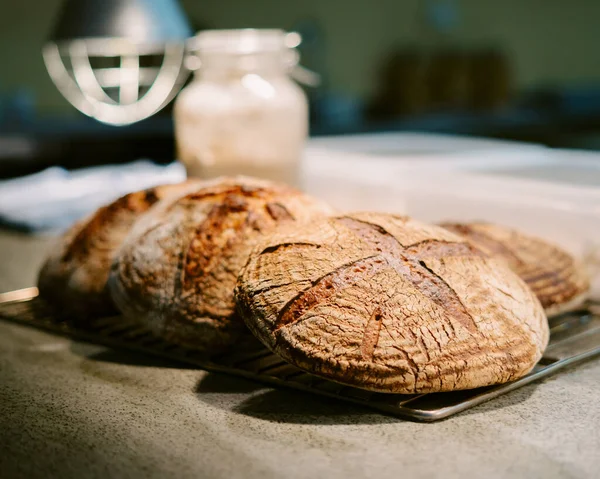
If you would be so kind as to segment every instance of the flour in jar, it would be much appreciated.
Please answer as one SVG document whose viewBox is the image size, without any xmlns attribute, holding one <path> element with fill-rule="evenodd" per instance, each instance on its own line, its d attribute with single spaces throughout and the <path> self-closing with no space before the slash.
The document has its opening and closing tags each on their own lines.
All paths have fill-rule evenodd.
<svg viewBox="0 0 600 479">
<path fill-rule="evenodd" d="M 308 108 L 306 98 L 301 88 L 288 77 L 287 72 L 279 57 L 264 52 L 253 57 L 254 62 L 248 62 L 249 57 L 220 57 L 204 63 L 205 67 L 197 79 L 181 92 L 175 106 L 175 126 L 178 158 L 185 164 L 189 176 L 208 178 L 224 175 L 242 174 L 297 184 L 299 165 L 308 129 Z"/>
</svg>

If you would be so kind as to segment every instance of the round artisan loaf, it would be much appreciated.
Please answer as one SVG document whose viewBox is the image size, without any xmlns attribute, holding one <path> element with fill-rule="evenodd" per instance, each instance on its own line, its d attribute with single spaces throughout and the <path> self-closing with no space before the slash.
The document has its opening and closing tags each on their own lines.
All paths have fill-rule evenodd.
<svg viewBox="0 0 600 479">
<path fill-rule="evenodd" d="M 39 273 L 38 286 L 40 295 L 51 304 L 77 319 L 84 320 L 88 317 L 108 314 L 116 312 L 106 286 L 112 261 L 115 253 L 136 220 L 156 203 L 162 199 L 174 197 L 200 186 L 200 181 L 189 181 L 182 183 L 159 186 L 128 194 L 101 208 L 91 215 L 73 225 L 57 242 Z"/>
<path fill-rule="evenodd" d="M 538 297 L 548 316 L 559 314 L 579 307 L 587 298 L 590 288 L 590 281 L 584 266 L 563 249 L 537 237 L 531 236 L 501 225 L 473 222 L 475 223 L 441 223 L 443 227 L 461 235 L 487 254 L 504 260 L 517 275 L 522 278 Z"/>
<path fill-rule="evenodd" d="M 121 311 L 127 316 L 142 322 L 156 334 L 173 343 L 208 352 L 217 352 L 237 343 L 241 336 L 251 337 L 241 319 L 236 315 L 233 292 L 239 271 L 246 261 L 255 241 L 281 224 L 302 222 L 314 217 L 331 213 L 330 207 L 287 186 L 247 177 L 215 179 L 210 185 L 183 196 L 176 200 L 159 205 L 138 222 L 120 249 L 112 268 L 109 283 L 112 296 Z"/>
<path fill-rule="evenodd" d="M 302 228 L 281 230 L 256 247 L 239 277 L 236 289 L 238 308 L 249 328 L 268 347 L 291 363 L 309 372 L 345 384 L 375 391 L 395 393 L 423 393 L 466 389 L 506 382 L 522 376 L 532 369 L 541 356 L 549 337 L 548 325 L 541 305 L 529 288 L 503 263 L 484 254 L 462 238 L 440 227 L 423 224 L 408 218 L 376 213 L 359 213 L 317 220 Z"/>
</svg>

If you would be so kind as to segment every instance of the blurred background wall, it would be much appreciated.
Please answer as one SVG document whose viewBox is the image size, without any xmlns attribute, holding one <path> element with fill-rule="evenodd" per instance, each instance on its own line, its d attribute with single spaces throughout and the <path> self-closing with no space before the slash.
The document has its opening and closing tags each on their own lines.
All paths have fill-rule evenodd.
<svg viewBox="0 0 600 479">
<path fill-rule="evenodd" d="M 596 0 L 457 0 L 453 1 L 397 0 L 254 0 L 182 0 L 181 4 L 196 28 L 275 27 L 289 29 L 300 27 L 313 34 L 317 51 L 307 60 L 315 66 L 323 68 L 328 88 L 355 97 L 367 99 L 375 88 L 377 71 L 386 53 L 395 46 L 409 45 L 433 49 L 441 45 L 462 48 L 499 47 L 510 57 L 514 86 L 520 91 L 537 87 L 600 84 L 600 70 L 598 22 L 600 18 L 600 1 Z M 0 94 L 8 95 L 20 90 L 32 96 L 38 113 L 78 114 L 60 95 L 50 80 L 42 62 L 40 50 L 60 4 L 60 0 L 0 0 Z"/>
</svg>

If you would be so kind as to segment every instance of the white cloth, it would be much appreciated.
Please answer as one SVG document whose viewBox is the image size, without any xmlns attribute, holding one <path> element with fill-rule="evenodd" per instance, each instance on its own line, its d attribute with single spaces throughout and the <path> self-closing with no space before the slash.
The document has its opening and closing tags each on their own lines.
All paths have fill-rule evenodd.
<svg viewBox="0 0 600 479">
<path fill-rule="evenodd" d="M 140 160 L 124 165 L 110 165 L 70 171 L 57 167 L 52 167 L 35 174 L 15 179 L 0 181 L 0 221 L 5 225 L 32 231 L 60 230 L 66 228 L 75 221 L 99 207 L 129 192 L 146 188 L 159 184 L 180 182 L 186 178 L 185 168 L 180 163 L 172 163 L 168 165 L 158 165 L 146 160 Z"/>
</svg>

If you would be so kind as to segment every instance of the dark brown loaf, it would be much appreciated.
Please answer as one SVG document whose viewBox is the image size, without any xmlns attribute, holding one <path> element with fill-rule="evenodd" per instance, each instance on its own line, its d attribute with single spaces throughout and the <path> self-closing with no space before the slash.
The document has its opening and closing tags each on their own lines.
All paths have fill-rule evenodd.
<svg viewBox="0 0 600 479">
<path fill-rule="evenodd" d="M 201 184 L 198 180 L 177 184 L 160 186 L 128 194 L 101 208 L 88 217 L 72 226 L 59 240 L 39 273 L 38 286 L 41 296 L 60 309 L 83 320 L 87 317 L 108 314 L 116 311 L 106 288 L 106 284 L 114 254 L 137 219 L 161 199 L 173 197 L 184 193 L 192 188 L 196 188 Z"/>
<path fill-rule="evenodd" d="M 142 322 L 168 341 L 189 347 L 210 352 L 221 350 L 237 342 L 246 329 L 242 320 L 234 314 L 233 292 L 239 270 L 246 262 L 254 241 L 280 224 L 300 222 L 316 216 L 331 213 L 328 206 L 289 187 L 251 178 L 238 177 L 216 180 L 209 186 L 157 207 L 138 223 L 120 249 L 111 272 L 110 287 L 113 298 L 124 314 Z"/>
<path fill-rule="evenodd" d="M 542 239 L 528 235 L 507 227 L 494 224 L 475 223 L 442 223 L 441 226 L 463 236 L 484 252 L 507 262 L 511 269 L 524 280 L 537 296 L 548 315 L 555 315 L 575 308 L 581 305 L 587 297 L 590 287 L 589 279 L 584 267 L 564 250 Z"/>
<path fill-rule="evenodd" d="M 318 220 L 301 229 L 288 228 L 273 235 L 256 247 L 237 281 L 236 295 L 239 309 L 249 327 L 264 344 L 293 364 L 312 373 L 346 384 L 376 391 L 398 393 L 419 393 L 458 390 L 506 382 L 527 374 L 540 358 L 548 340 L 549 332 L 543 309 L 529 288 L 503 263 L 485 255 L 460 237 L 439 227 L 426 225 L 410 219 L 383 214 L 363 213 Z"/>
</svg>

